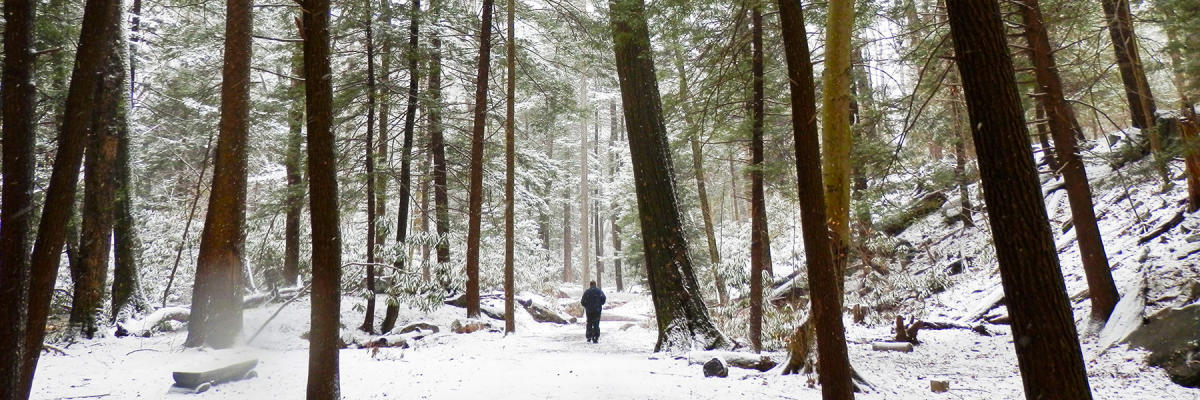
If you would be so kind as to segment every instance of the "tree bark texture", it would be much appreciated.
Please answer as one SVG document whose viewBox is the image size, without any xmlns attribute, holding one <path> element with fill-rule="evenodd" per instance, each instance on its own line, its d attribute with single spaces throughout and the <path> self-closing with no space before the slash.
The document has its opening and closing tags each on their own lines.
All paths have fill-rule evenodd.
<svg viewBox="0 0 1200 400">
<path fill-rule="evenodd" d="M 74 282 L 74 293 L 69 323 L 73 333 L 89 339 L 100 329 L 99 322 L 103 320 L 103 299 L 110 257 L 111 241 L 114 222 L 115 178 L 115 166 L 119 144 L 125 122 L 125 72 L 123 54 L 123 35 L 117 34 L 107 44 L 107 53 L 105 70 L 96 89 L 95 110 L 85 152 L 84 181 L 80 249 L 80 263 L 71 271 Z"/>
<path fill-rule="evenodd" d="M 192 308 L 185 345 L 191 347 L 206 345 L 216 348 L 227 348 L 234 344 L 242 328 L 242 298 L 247 172 L 246 168 L 250 102 L 249 96 L 253 14 L 250 0 L 230 0 L 227 5 L 221 112 L 213 181 L 206 220 L 201 239 L 197 263 Z"/>
<path fill-rule="evenodd" d="M 839 294 L 844 284 L 844 277 L 848 259 L 848 251 L 850 242 L 849 227 L 851 134 L 849 117 L 851 96 L 850 90 L 851 68 L 851 37 L 854 18 L 854 0 L 830 0 L 826 25 L 826 40 L 825 65 L 822 94 L 822 133 L 823 177 L 829 222 L 833 236 L 834 254 L 838 269 L 837 279 Z"/>
<path fill-rule="evenodd" d="M 151 310 L 146 300 L 139 281 L 137 260 L 141 245 L 137 233 L 136 222 L 133 215 L 130 142 L 131 138 L 128 121 L 131 99 L 126 96 L 119 105 L 118 138 L 114 174 L 114 216 L 113 235 L 114 273 L 112 291 L 112 321 L 119 321 L 125 319 L 135 313 L 143 313 Z M 128 55 L 127 41 L 122 40 L 117 45 L 122 47 L 118 50 Z M 129 65 L 132 79 L 132 59 Z"/>
<path fill-rule="evenodd" d="M 675 184 L 653 60 L 643 0 L 610 0 L 610 20 L 624 113 L 627 126 L 649 285 L 656 312 L 659 331 L 655 351 L 685 350 L 695 347 L 710 349 L 727 347 L 729 342 L 713 323 L 703 302 L 702 290 L 693 273 L 675 194 Z"/>
<path fill-rule="evenodd" d="M 505 333 L 515 333 L 515 317 L 514 294 L 515 289 L 514 272 L 514 197 L 515 170 L 514 168 L 515 150 L 514 120 L 515 116 L 515 59 L 516 55 L 515 42 L 515 25 L 514 20 L 515 0 L 507 0 L 506 83 L 505 153 L 506 174 L 505 179 L 505 262 L 504 269 Z"/>
<path fill-rule="evenodd" d="M 758 353 L 762 349 L 763 289 L 764 272 L 769 274 L 771 261 L 763 179 L 764 158 L 763 153 L 763 129 L 765 114 L 763 72 L 763 36 L 761 3 L 755 2 L 751 9 L 753 58 L 752 65 L 753 96 L 752 100 L 751 159 L 750 177 L 752 182 L 751 216 L 752 220 L 751 250 L 750 303 L 749 339 L 753 350 Z"/>
<path fill-rule="evenodd" d="M 469 211 L 466 263 L 466 304 L 467 316 L 472 318 L 480 316 L 479 279 L 479 256 L 482 195 L 482 179 L 484 136 L 486 127 L 490 57 L 493 6 L 494 0 L 483 0 L 482 10 L 479 52 L 478 58 L 472 136 L 472 147 L 470 165 Z"/>
<path fill-rule="evenodd" d="M 972 131 L 977 151 L 985 200 L 992 229 L 1019 364 L 1027 399 L 1087 399 L 1091 397 L 1076 331 L 1038 178 L 997 1 L 946 0 L 958 68 L 962 77 Z"/>
<path fill-rule="evenodd" d="M 304 0 L 301 4 L 304 45 L 304 67 L 308 159 L 307 168 L 309 179 L 312 240 L 312 299 L 307 396 L 308 400 L 332 400 L 340 398 L 339 358 L 341 247 L 335 150 L 336 146 L 333 130 L 332 89 L 330 59 L 330 0 Z"/>
<path fill-rule="evenodd" d="M 303 156 L 302 152 L 304 117 L 304 98 L 305 84 L 303 80 L 296 79 L 291 81 L 289 89 L 290 104 L 288 114 L 289 133 L 285 156 L 285 164 L 287 187 L 285 225 L 285 246 L 282 273 L 283 283 L 288 286 L 296 286 L 299 281 L 299 267 L 301 220 L 304 205 L 305 191 L 302 173 Z M 302 76 L 304 72 L 302 50 L 298 47 L 293 55 L 292 66 L 294 76 Z"/>
<path fill-rule="evenodd" d="M 798 0 L 779 0 L 782 35 L 788 71 L 796 163 L 803 238 L 812 300 L 811 317 L 816 331 L 818 356 L 818 379 L 821 385 L 823 398 L 828 400 L 854 398 L 841 308 L 842 298 L 829 228 L 827 224 L 819 148 L 819 136 L 817 128 L 815 87 L 801 4 Z"/>
<path fill-rule="evenodd" d="M 35 207 L 33 200 L 35 160 L 34 146 L 36 135 L 34 127 L 36 92 L 34 81 L 35 57 L 32 51 L 35 2 L 31 0 L 5 0 L 3 10 L 5 19 L 3 68 L 0 80 L 3 114 L 2 182 L 0 217 L 0 248 L 6 249 L 0 255 L 0 349 L 8 349 L 0 353 L 0 400 L 14 400 L 23 398 L 20 367 L 25 353 L 26 321 L 30 304 L 29 297 L 31 230 Z"/>
</svg>

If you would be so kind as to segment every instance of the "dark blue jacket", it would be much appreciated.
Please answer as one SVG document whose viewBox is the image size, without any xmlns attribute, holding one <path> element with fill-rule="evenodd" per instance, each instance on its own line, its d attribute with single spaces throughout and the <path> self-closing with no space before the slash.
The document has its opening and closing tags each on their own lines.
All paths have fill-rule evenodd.
<svg viewBox="0 0 1200 400">
<path fill-rule="evenodd" d="M 594 315 L 600 313 L 606 301 L 606 298 L 602 290 L 596 287 L 591 287 L 585 291 L 581 300 L 581 303 L 589 315 L 590 314 Z"/>
</svg>

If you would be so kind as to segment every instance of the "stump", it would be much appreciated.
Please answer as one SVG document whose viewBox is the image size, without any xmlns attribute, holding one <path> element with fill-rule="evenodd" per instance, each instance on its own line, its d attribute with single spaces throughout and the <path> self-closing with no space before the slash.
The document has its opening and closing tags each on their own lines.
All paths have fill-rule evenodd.
<svg viewBox="0 0 1200 400">
<path fill-rule="evenodd" d="M 712 377 L 714 376 L 723 378 L 728 376 L 728 368 L 723 360 L 719 358 L 713 358 L 704 364 L 703 367 L 704 377 Z"/>
<path fill-rule="evenodd" d="M 930 385 L 931 391 L 935 393 L 943 393 L 949 391 L 949 381 L 930 380 Z"/>
</svg>

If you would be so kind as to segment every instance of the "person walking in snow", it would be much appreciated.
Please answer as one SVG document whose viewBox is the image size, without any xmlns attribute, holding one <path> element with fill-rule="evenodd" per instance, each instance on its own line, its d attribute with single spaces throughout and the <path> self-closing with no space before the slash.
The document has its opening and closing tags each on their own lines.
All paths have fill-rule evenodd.
<svg viewBox="0 0 1200 400">
<path fill-rule="evenodd" d="M 588 341 L 594 343 L 598 343 L 599 333 L 599 324 L 602 308 L 606 301 L 606 297 L 602 290 L 597 287 L 595 281 L 590 281 L 590 288 L 585 291 L 582 297 L 581 302 L 585 310 L 586 318 L 586 331 L 585 336 Z"/>
</svg>

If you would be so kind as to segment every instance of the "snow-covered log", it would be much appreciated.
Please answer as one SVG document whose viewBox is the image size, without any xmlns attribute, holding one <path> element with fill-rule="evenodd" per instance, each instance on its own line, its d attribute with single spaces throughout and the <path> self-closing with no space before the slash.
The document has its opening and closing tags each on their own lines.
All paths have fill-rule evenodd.
<svg viewBox="0 0 1200 400">
<path fill-rule="evenodd" d="M 728 351 L 693 351 L 688 354 L 689 364 L 702 364 L 716 358 L 722 360 L 728 366 L 765 372 L 779 365 L 769 357 L 764 355 L 751 353 Z"/>
<path fill-rule="evenodd" d="M 913 347 L 912 343 L 906 342 L 876 342 L 872 344 L 872 349 L 876 351 L 890 351 L 909 352 L 913 351 Z"/>
<path fill-rule="evenodd" d="M 532 317 L 535 321 L 544 323 L 567 324 L 569 320 L 564 317 L 556 310 L 531 298 L 524 300 L 518 299 L 517 301 Z"/>
<path fill-rule="evenodd" d="M 119 337 L 130 336 L 148 337 L 159 330 L 163 323 L 168 321 L 187 322 L 190 316 L 190 309 L 183 307 L 165 307 L 157 310 L 141 320 L 130 320 L 123 323 L 119 323 L 115 335 Z"/>
</svg>

